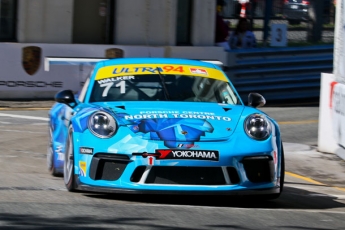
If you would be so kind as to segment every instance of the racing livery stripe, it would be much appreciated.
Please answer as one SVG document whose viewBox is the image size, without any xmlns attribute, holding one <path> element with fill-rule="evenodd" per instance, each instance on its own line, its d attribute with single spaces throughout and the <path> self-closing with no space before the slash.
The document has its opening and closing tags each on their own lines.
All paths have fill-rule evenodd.
<svg viewBox="0 0 345 230">
<path fill-rule="evenodd" d="M 132 64 L 130 65 L 119 65 L 107 66 L 99 69 L 96 75 L 95 80 L 99 80 L 118 76 L 139 75 L 147 75 L 158 74 L 158 69 L 161 74 L 170 74 L 174 75 L 176 74 L 181 75 L 194 76 L 198 76 L 202 77 L 215 79 L 217 80 L 228 81 L 228 80 L 222 71 L 212 68 L 197 66 L 184 65 L 164 64 Z"/>
</svg>

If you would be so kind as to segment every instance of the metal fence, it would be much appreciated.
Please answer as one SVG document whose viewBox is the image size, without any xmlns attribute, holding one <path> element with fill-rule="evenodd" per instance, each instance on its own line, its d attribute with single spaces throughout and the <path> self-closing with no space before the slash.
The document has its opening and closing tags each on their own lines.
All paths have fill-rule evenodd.
<svg viewBox="0 0 345 230">
<path fill-rule="evenodd" d="M 229 77 L 239 93 L 243 101 L 246 103 L 250 92 L 257 92 L 263 95 L 268 101 L 268 103 L 293 103 L 297 104 L 303 102 L 314 103 L 318 103 L 320 94 L 320 83 L 321 73 L 332 73 L 333 69 L 333 45 L 320 45 L 318 46 L 292 47 L 270 48 L 243 49 L 233 50 L 228 53 L 228 62 L 224 68 L 227 75 Z"/>
<path fill-rule="evenodd" d="M 270 15 L 270 21 L 269 25 L 276 24 L 287 24 L 288 31 L 287 36 L 288 42 L 307 42 L 308 30 L 311 26 L 311 22 L 307 20 L 302 21 L 296 24 L 290 24 L 288 20 L 284 16 L 284 0 L 272 0 L 273 2 L 272 11 Z M 263 38 L 263 32 L 264 28 L 263 25 L 265 14 L 265 0 L 251 0 L 246 6 L 246 17 L 252 20 L 252 27 L 258 41 L 258 42 L 262 42 Z M 324 0 L 325 8 L 324 6 L 323 17 L 322 42 L 332 43 L 334 39 L 335 6 L 332 4 L 333 0 Z M 232 24 L 232 29 L 236 25 L 241 9 L 241 5 L 238 0 L 225 0 L 226 4 L 222 12 L 224 19 L 228 21 Z"/>
</svg>

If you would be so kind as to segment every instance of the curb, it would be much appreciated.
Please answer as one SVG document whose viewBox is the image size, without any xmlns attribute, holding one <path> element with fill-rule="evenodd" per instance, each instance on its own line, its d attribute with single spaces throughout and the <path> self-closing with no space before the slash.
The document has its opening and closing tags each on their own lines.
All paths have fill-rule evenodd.
<svg viewBox="0 0 345 230">
<path fill-rule="evenodd" d="M 341 147 L 338 149 L 337 148 L 336 155 L 338 156 L 344 160 L 345 160 L 345 149 Z"/>
</svg>

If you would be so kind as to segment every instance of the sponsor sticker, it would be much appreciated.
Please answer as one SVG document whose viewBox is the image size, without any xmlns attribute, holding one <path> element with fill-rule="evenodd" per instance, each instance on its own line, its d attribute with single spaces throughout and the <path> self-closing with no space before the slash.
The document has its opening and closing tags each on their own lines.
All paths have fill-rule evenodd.
<svg viewBox="0 0 345 230">
<path fill-rule="evenodd" d="M 93 148 L 85 147 L 81 147 L 79 148 L 80 154 L 88 154 L 92 155 L 93 153 Z"/>
<path fill-rule="evenodd" d="M 181 160 L 179 159 L 186 160 L 202 160 L 215 161 L 219 161 L 219 152 L 215 150 L 192 150 L 170 149 L 158 150 L 160 149 L 156 150 L 156 153 L 158 153 L 161 155 L 156 159 L 163 160 L 174 159 Z"/>
<path fill-rule="evenodd" d="M 199 74 L 208 75 L 207 71 L 204 69 L 194 68 L 190 68 L 191 73 L 195 74 Z"/>
<path fill-rule="evenodd" d="M 150 165 L 154 165 L 155 158 L 151 156 L 150 156 L 148 157 L 147 158 L 147 162 L 148 160 L 147 164 Z"/>
<path fill-rule="evenodd" d="M 111 82 L 117 82 L 127 80 L 134 80 L 135 78 L 135 76 L 119 76 L 121 77 L 117 77 L 104 79 L 97 81 L 99 84 L 103 84 Z"/>
<path fill-rule="evenodd" d="M 79 161 L 79 172 L 80 176 L 81 176 L 85 177 L 86 175 L 86 162 L 82 161 Z"/>
<path fill-rule="evenodd" d="M 188 144 L 178 144 L 178 146 L 176 147 L 183 148 L 199 148 L 199 146 L 195 144 L 190 144 L 192 143 Z"/>
</svg>

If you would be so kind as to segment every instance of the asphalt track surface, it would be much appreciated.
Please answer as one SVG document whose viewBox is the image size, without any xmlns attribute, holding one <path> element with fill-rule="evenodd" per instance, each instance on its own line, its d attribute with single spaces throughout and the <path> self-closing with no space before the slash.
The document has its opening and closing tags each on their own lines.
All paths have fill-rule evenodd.
<svg viewBox="0 0 345 230">
<path fill-rule="evenodd" d="M 70 193 L 65 190 L 62 177 L 53 177 L 49 175 L 46 168 L 47 130 L 47 109 L 51 106 L 52 102 L 18 103 L 7 104 L 0 101 L 0 183 L 0 229 L 246 229 L 323 229 L 345 229 L 345 161 L 335 155 L 317 152 L 318 107 L 274 107 L 261 109 L 280 122 L 286 157 L 286 181 L 284 193 L 279 199 L 272 201 L 258 201 L 232 196 L 186 196 L 120 195 L 89 193 Z"/>
</svg>

